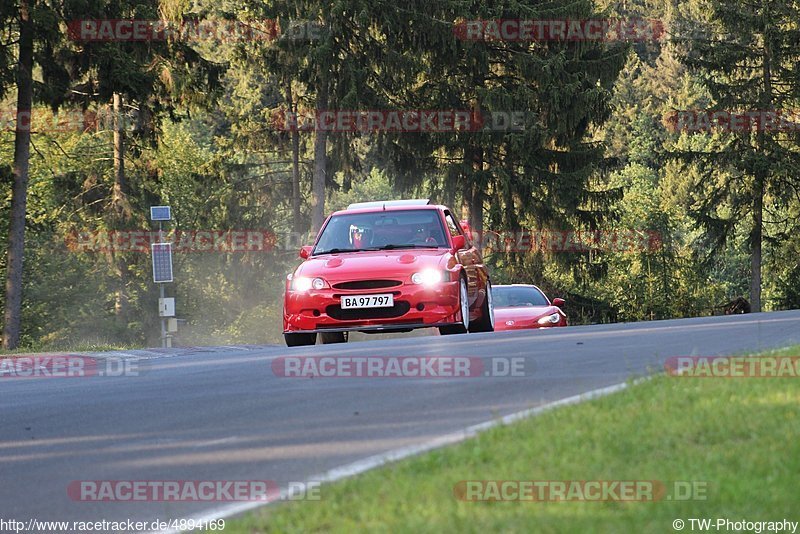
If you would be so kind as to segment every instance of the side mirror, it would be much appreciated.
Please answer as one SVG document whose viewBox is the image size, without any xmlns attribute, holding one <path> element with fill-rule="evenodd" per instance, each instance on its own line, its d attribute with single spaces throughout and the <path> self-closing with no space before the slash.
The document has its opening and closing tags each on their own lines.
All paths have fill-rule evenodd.
<svg viewBox="0 0 800 534">
<path fill-rule="evenodd" d="M 460 226 L 462 230 L 467 238 L 467 239 L 472 240 L 472 231 L 470 226 L 468 222 L 464 221 L 460 221 Z"/>
<path fill-rule="evenodd" d="M 299 253 L 299 257 L 303 259 L 307 259 L 311 254 L 313 247 L 311 246 L 302 246 Z"/>
<path fill-rule="evenodd" d="M 552 302 L 553 305 L 559 307 L 563 306 L 565 304 L 565 300 L 561 298 L 554 298 Z"/>
<path fill-rule="evenodd" d="M 462 235 L 459 235 L 452 237 L 452 242 L 453 246 L 452 251 L 454 253 L 465 248 L 466 244 L 466 238 Z"/>
</svg>

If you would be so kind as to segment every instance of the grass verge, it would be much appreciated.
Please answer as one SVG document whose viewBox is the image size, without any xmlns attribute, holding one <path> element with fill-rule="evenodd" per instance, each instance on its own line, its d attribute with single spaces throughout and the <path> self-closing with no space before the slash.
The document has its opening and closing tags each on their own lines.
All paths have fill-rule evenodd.
<svg viewBox="0 0 800 534">
<path fill-rule="evenodd" d="M 337 483 L 321 486 L 321 500 L 293 502 L 263 508 L 226 523 L 225 533 L 288 532 L 455 532 L 673 532 L 674 519 L 686 520 L 684 531 L 692 531 L 687 518 L 729 518 L 733 520 L 800 520 L 798 480 L 800 468 L 800 378 L 684 378 L 659 376 L 622 392 L 574 406 L 564 407 L 512 425 L 497 427 L 463 443 L 405 460 Z M 454 486 L 462 480 L 663 480 L 671 490 L 673 481 L 690 481 L 706 487 L 705 500 L 638 502 L 468 502 L 454 498 Z M 769 354 L 791 356 L 800 354 L 800 346 Z"/>
<path fill-rule="evenodd" d="M 12 350 L 0 349 L 0 358 L 24 355 L 52 353 L 77 353 L 98 352 L 118 350 L 130 350 L 138 348 L 132 345 L 118 344 L 114 344 L 103 342 L 84 342 L 84 343 L 69 345 L 53 345 L 27 346 Z"/>
</svg>

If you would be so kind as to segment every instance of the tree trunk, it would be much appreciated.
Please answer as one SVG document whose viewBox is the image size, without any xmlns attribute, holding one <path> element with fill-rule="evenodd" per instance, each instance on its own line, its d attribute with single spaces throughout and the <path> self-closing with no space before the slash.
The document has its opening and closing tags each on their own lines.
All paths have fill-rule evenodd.
<svg viewBox="0 0 800 534">
<path fill-rule="evenodd" d="M 473 184 L 472 195 L 470 201 L 470 227 L 476 235 L 483 235 L 483 213 L 485 193 L 481 174 L 483 170 L 483 152 L 481 148 L 477 148 L 473 153 L 472 166 L 473 164 Z M 476 246 L 480 248 L 479 242 Z"/>
<path fill-rule="evenodd" d="M 443 177 L 442 199 L 442 203 L 447 206 L 451 209 L 455 209 L 456 192 L 457 192 L 456 188 L 451 185 L 447 180 L 447 176 Z"/>
<path fill-rule="evenodd" d="M 472 146 L 468 144 L 464 149 L 462 166 L 463 170 L 460 174 L 462 199 L 461 200 L 461 220 L 471 223 L 472 218 L 472 214 L 471 210 L 473 193 L 473 185 L 471 173 L 468 171 L 471 167 L 473 158 L 473 150 Z"/>
<path fill-rule="evenodd" d="M 769 177 L 763 169 L 759 168 L 755 171 L 753 197 L 753 227 L 750 235 L 751 257 L 750 304 L 751 312 L 759 312 L 763 309 L 761 305 L 762 267 L 763 203 L 764 199 L 765 183 Z M 762 110 L 773 110 L 773 94 L 771 68 L 771 41 L 765 37 L 764 42 L 764 52 L 762 68 L 763 80 L 763 91 L 760 104 Z M 764 128 L 757 132 L 757 146 L 759 155 L 766 158 L 766 144 Z"/>
<path fill-rule="evenodd" d="M 317 127 L 315 132 L 314 151 L 314 170 L 312 186 L 311 204 L 312 210 L 312 231 L 316 233 L 319 231 L 324 221 L 325 188 L 326 181 L 327 159 L 327 146 L 328 132 L 321 128 Z M 327 110 L 328 102 L 328 97 L 327 92 L 328 88 L 327 83 L 322 83 L 317 92 L 316 101 L 316 118 L 320 116 L 321 112 Z"/>
<path fill-rule="evenodd" d="M 113 98 L 113 156 L 114 178 L 113 195 L 112 202 L 119 218 L 123 219 L 125 215 L 126 187 L 124 160 L 124 129 L 122 118 L 123 109 L 122 102 L 122 96 L 118 93 L 114 93 Z"/>
<path fill-rule="evenodd" d="M 3 344 L 4 349 L 16 349 L 20 342 L 23 274 L 24 240 L 28 181 L 29 177 L 30 135 L 32 96 L 33 44 L 34 32 L 28 0 L 20 0 L 19 55 L 17 69 L 17 115 L 16 119 L 13 168 L 14 182 L 12 191 L 11 210 L 7 264 Z"/>
<path fill-rule="evenodd" d="M 292 229 L 295 234 L 301 233 L 301 203 L 300 180 L 299 155 L 299 144 L 300 138 L 298 129 L 294 129 L 290 132 L 292 145 Z M 292 93 L 291 82 L 288 82 L 286 88 L 286 96 L 290 112 L 295 113 L 297 112 Z"/>
<path fill-rule="evenodd" d="M 755 180 L 753 204 L 753 227 L 750 235 L 751 247 L 751 270 L 750 293 L 750 304 L 752 312 L 761 312 L 761 276 L 762 254 L 763 212 L 764 182 L 764 178 L 759 173 Z"/>
<path fill-rule="evenodd" d="M 300 133 L 296 128 L 290 131 L 292 147 L 292 228 L 296 238 L 300 239 L 300 233 L 304 231 L 305 224 L 302 219 L 301 206 L 302 195 L 300 181 Z M 290 112 L 297 114 L 297 104 L 294 102 L 291 84 L 291 76 L 286 83 L 286 97 L 289 107 Z M 301 19 L 301 12 L 300 7 L 296 5 L 296 11 L 295 15 L 297 19 Z M 314 176 L 316 177 L 316 144 L 315 147 L 315 172 Z M 324 178 L 322 192 L 324 200 Z M 295 238 L 290 241 L 295 244 Z M 304 238 L 300 244 L 305 244 Z M 324 214 L 324 210 L 319 223 L 321 226 L 321 218 Z"/>
<path fill-rule="evenodd" d="M 112 196 L 112 205 L 113 227 L 120 230 L 125 222 L 129 220 L 130 212 L 128 204 L 124 159 L 125 145 L 122 96 L 119 92 L 113 94 L 113 154 L 114 182 Z M 115 295 L 115 316 L 121 325 L 126 326 L 129 306 L 129 300 L 127 289 L 129 274 L 129 269 L 126 261 L 119 252 L 112 252 L 115 272 L 118 278 L 118 285 Z"/>
<path fill-rule="evenodd" d="M 498 191 L 497 195 L 502 195 L 504 210 L 504 222 L 506 227 L 516 231 L 519 224 L 515 206 L 515 201 L 512 187 L 507 182 L 503 187 L 502 193 Z M 507 180 L 512 183 L 515 181 L 516 171 L 515 173 L 514 161 L 511 156 L 512 150 L 506 147 L 504 164 L 508 178 Z"/>
</svg>

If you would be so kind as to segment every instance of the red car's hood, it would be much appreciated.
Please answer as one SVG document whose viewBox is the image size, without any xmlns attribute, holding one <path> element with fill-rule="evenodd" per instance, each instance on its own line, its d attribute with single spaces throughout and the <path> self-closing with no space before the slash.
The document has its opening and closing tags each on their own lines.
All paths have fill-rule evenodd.
<svg viewBox="0 0 800 534">
<path fill-rule="evenodd" d="M 523 321 L 528 322 L 537 320 L 542 317 L 558 312 L 560 310 L 555 306 L 534 306 L 530 307 L 494 307 L 495 324 L 503 324 L 507 321 L 511 320 L 516 321 Z"/>
<path fill-rule="evenodd" d="M 444 268 L 447 260 L 451 255 L 448 249 L 409 249 L 389 251 L 369 251 L 352 253 L 328 254 L 309 258 L 296 269 L 295 276 L 321 277 L 329 281 L 338 281 L 358 279 L 378 279 L 382 278 L 397 279 L 414 273 L 426 268 Z"/>
</svg>

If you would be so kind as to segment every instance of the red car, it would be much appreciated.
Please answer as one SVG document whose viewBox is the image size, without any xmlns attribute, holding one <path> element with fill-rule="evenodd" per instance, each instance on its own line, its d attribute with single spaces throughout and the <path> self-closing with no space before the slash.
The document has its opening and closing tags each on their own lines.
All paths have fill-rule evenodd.
<svg viewBox="0 0 800 534">
<path fill-rule="evenodd" d="M 561 309 L 565 301 L 560 298 L 553 299 L 552 303 L 536 285 L 529 285 L 515 284 L 513 285 L 498 285 L 494 287 L 494 302 L 497 331 L 523 329 L 556 327 L 568 326 L 567 317 Z"/>
<path fill-rule="evenodd" d="M 494 327 L 491 286 L 488 272 L 477 250 L 470 242 L 468 226 L 461 225 L 449 209 L 440 205 L 430 205 L 428 200 L 404 200 L 352 204 L 345 210 L 334 213 L 325 221 L 313 246 L 303 246 L 299 254 L 305 261 L 287 277 L 284 302 L 284 338 L 288 346 L 314 345 L 318 333 L 322 343 L 346 342 L 348 331 L 375 332 L 404 332 L 420 328 L 437 327 L 441 334 L 493 331 Z"/>
</svg>

